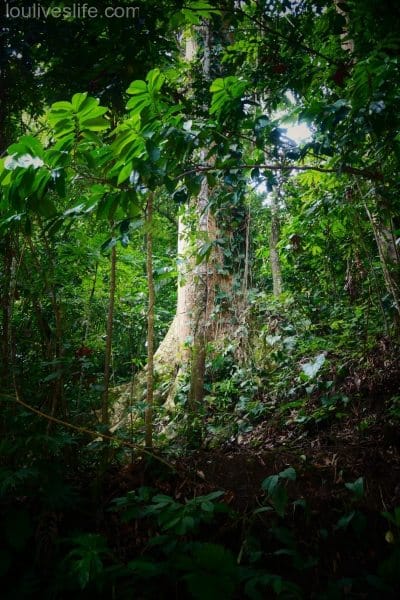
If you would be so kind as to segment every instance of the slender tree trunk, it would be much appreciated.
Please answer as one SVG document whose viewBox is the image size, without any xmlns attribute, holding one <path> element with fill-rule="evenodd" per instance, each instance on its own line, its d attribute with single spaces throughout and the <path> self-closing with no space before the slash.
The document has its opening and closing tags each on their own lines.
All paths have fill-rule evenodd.
<svg viewBox="0 0 400 600">
<path fill-rule="evenodd" d="M 250 235 L 251 217 L 250 204 L 248 210 L 246 217 L 245 230 L 245 247 L 244 266 L 243 283 L 242 288 L 242 292 L 244 300 L 246 300 L 247 292 L 249 285 L 250 263 Z"/>
<path fill-rule="evenodd" d="M 148 197 L 146 218 L 147 234 L 147 259 L 146 263 L 148 290 L 148 306 L 147 329 L 147 368 L 146 391 L 145 431 L 145 444 L 146 448 L 152 448 L 153 444 L 153 411 L 154 389 L 154 332 L 155 310 L 155 290 L 153 272 L 153 235 L 152 231 L 153 219 L 153 193 L 150 193 Z"/>
<path fill-rule="evenodd" d="M 44 269 L 32 240 L 30 236 L 27 237 L 27 242 L 33 260 L 38 272 L 41 276 L 46 291 L 50 299 L 52 309 L 55 323 L 54 332 L 50 328 L 49 347 L 49 357 L 51 356 L 58 368 L 59 372 L 58 377 L 54 380 L 52 394 L 50 409 L 50 414 L 54 417 L 61 402 L 63 412 L 63 416 L 65 416 L 66 409 L 63 402 L 63 393 L 62 360 L 64 352 L 63 349 L 63 319 L 61 303 L 58 297 L 55 282 L 56 266 L 52 249 L 45 235 L 43 235 L 44 244 L 50 264 L 51 268 Z M 40 303 L 34 302 L 39 309 L 39 315 L 41 312 L 41 308 Z M 48 431 L 50 431 L 52 423 L 49 420 L 48 427 Z"/>
<path fill-rule="evenodd" d="M 10 330 L 11 324 L 11 315 L 13 299 L 10 294 L 11 278 L 13 255 L 12 235 L 8 232 L 3 239 L 3 246 L 2 267 L 0 271 L 2 271 L 0 294 L 0 301 L 2 313 L 1 324 L 2 329 L 1 334 L 1 357 L 2 363 L 0 371 L 0 383 L 2 387 L 7 388 L 9 384 L 11 348 L 11 334 Z M 9 143 L 7 111 L 7 90 L 4 86 L 0 86 L 0 157 L 6 149 Z"/>
<path fill-rule="evenodd" d="M 189 408 L 192 414 L 196 413 L 204 398 L 204 384 L 208 321 L 212 308 L 209 303 L 209 284 L 211 283 L 212 271 L 208 260 L 205 260 L 194 269 L 193 274 L 194 279 L 191 297 L 193 304 L 191 312 L 192 318 L 191 328 L 192 332 L 191 374 L 189 396 Z M 208 212 L 209 191 L 206 177 L 202 182 L 201 190 L 197 200 L 196 213 L 200 215 L 199 224 L 199 231 L 209 234 L 208 228 L 210 216 Z"/>
<path fill-rule="evenodd" d="M 94 276 L 93 277 L 93 281 L 89 297 L 86 310 L 87 312 L 84 332 L 83 343 L 85 345 L 87 341 L 89 333 L 90 328 L 91 314 L 91 309 L 96 288 L 99 264 L 96 260 Z"/>
<path fill-rule="evenodd" d="M 397 313 L 397 325 L 399 324 L 400 312 L 399 265 L 397 261 L 397 252 L 391 253 L 391 247 L 392 237 L 390 232 L 380 224 L 379 219 L 373 215 L 365 202 L 365 207 L 374 235 L 378 251 L 385 283 L 387 289 L 393 300 Z"/>
<path fill-rule="evenodd" d="M 63 320 L 62 305 L 56 287 L 56 258 L 54 255 L 54 249 L 50 244 L 48 239 L 45 233 L 42 234 L 44 246 L 51 266 L 50 271 L 52 282 L 49 282 L 47 275 L 44 275 L 44 280 L 48 288 L 54 315 L 55 323 L 54 350 L 54 359 L 58 367 L 58 377 L 54 380 L 51 410 L 51 416 L 55 415 L 59 406 L 61 406 L 62 413 L 65 418 L 66 414 L 66 407 L 64 401 L 64 390 L 63 367 L 62 361 L 64 356 L 63 339 Z M 40 218 L 39 224 L 43 233 L 44 228 Z M 49 421 L 49 429 L 51 424 Z"/>
<path fill-rule="evenodd" d="M 271 204 L 271 218 L 270 241 L 270 260 L 273 284 L 273 295 L 277 298 L 282 292 L 283 288 L 281 268 L 280 260 L 277 246 L 280 238 L 279 204 L 278 204 L 279 194 L 274 192 L 272 195 Z"/>
<path fill-rule="evenodd" d="M 112 347 L 113 324 L 116 287 L 116 273 L 117 257 L 116 246 L 113 246 L 111 253 L 110 276 L 109 300 L 106 335 L 105 364 L 104 365 L 104 389 L 102 401 L 101 418 L 101 422 L 104 427 L 109 427 L 109 392 L 111 367 Z"/>
<path fill-rule="evenodd" d="M 11 294 L 13 265 L 15 258 L 13 254 L 12 239 L 11 234 L 7 234 L 4 239 L 3 262 L 2 291 L 1 305 L 2 307 L 2 340 L 1 344 L 2 348 L 1 355 L 2 360 L 1 371 L 1 378 L 2 386 L 8 387 L 10 371 L 10 347 L 11 333 L 10 335 L 11 321 L 12 303 L 13 299 Z"/>
</svg>

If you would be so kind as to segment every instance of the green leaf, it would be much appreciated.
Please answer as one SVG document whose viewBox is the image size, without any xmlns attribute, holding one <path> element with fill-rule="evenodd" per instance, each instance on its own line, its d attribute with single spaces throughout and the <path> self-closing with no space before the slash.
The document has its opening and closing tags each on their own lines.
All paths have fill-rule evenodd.
<svg viewBox="0 0 400 600">
<path fill-rule="evenodd" d="M 109 128 L 109 124 L 106 119 L 102 117 L 99 117 L 90 119 L 88 118 L 83 121 L 80 121 L 80 128 L 82 132 L 89 131 L 93 131 L 93 132 L 105 130 Z"/>
<path fill-rule="evenodd" d="M 212 502 L 207 501 L 203 501 L 200 505 L 203 511 L 212 513 L 214 510 L 214 506 Z"/>
<path fill-rule="evenodd" d="M 52 104 L 51 109 L 52 111 L 57 112 L 72 113 L 73 111 L 73 107 L 71 103 L 66 101 L 59 101 L 61 102 L 56 102 Z"/>
<path fill-rule="evenodd" d="M 213 95 L 211 105 L 209 111 L 211 115 L 220 113 L 224 111 L 229 111 L 241 99 L 244 92 L 248 85 L 248 82 L 238 77 L 228 76 L 229 77 L 216 79 L 210 86 L 210 90 Z"/>
<path fill-rule="evenodd" d="M 78 110 L 79 116 L 78 114 L 80 120 L 84 120 L 86 118 L 93 118 L 104 115 L 108 110 L 106 107 L 100 106 L 98 99 L 88 96 L 86 96 L 85 100 L 80 106 Z"/>
<path fill-rule="evenodd" d="M 363 497 L 364 493 L 364 482 L 363 477 L 359 477 L 358 479 L 351 483 L 345 483 L 345 487 L 355 494 L 354 495 L 358 498 L 356 499 L 360 499 Z"/>
<path fill-rule="evenodd" d="M 353 519 L 356 513 L 357 512 L 353 511 L 352 512 L 340 518 L 337 523 L 336 528 L 337 529 L 347 529 L 348 526 Z"/>
<path fill-rule="evenodd" d="M 100 198 L 98 202 L 97 213 L 97 218 L 102 219 L 104 218 L 109 219 L 113 216 L 118 206 L 118 200 L 115 195 L 110 194 L 106 194 L 101 198 Z"/>
<path fill-rule="evenodd" d="M 43 379 L 43 382 L 49 382 L 60 379 L 62 375 L 61 371 L 59 370 L 51 373 Z"/>
<path fill-rule="evenodd" d="M 89 99 L 89 103 L 85 101 L 87 100 L 87 92 L 83 92 L 85 93 L 77 93 L 73 95 L 71 102 L 72 107 L 75 112 L 79 112 L 80 108 L 84 108 L 85 102 L 86 102 L 86 105 L 90 105 L 90 101 Z"/>
<path fill-rule="evenodd" d="M 157 576 L 161 574 L 165 571 L 165 567 L 161 564 L 144 558 L 139 558 L 129 562 L 126 567 L 131 571 L 137 576 L 145 578 L 152 578 Z"/>
<path fill-rule="evenodd" d="M 144 108 L 151 106 L 151 99 L 148 93 L 140 96 L 136 96 L 128 101 L 126 107 L 134 113 L 140 114 Z"/>
<path fill-rule="evenodd" d="M 31 208 L 43 216 L 47 218 L 54 217 L 57 213 L 56 207 L 54 203 L 48 194 L 45 194 L 36 206 L 31 206 Z"/>
<path fill-rule="evenodd" d="M 127 129 L 129 130 L 124 130 L 121 134 L 116 137 L 113 143 L 112 147 L 116 154 L 120 155 L 127 145 L 135 143 L 138 137 L 138 132 L 131 129 Z"/>
<path fill-rule="evenodd" d="M 196 264 L 199 264 L 208 259 L 210 255 L 213 248 L 214 244 L 213 242 L 204 242 L 197 251 L 196 256 Z"/>
<path fill-rule="evenodd" d="M 279 474 L 279 477 L 283 479 L 289 479 L 293 481 L 296 480 L 296 476 L 297 476 L 295 469 L 291 467 L 288 467 L 288 468 L 283 471 L 282 470 Z"/>
<path fill-rule="evenodd" d="M 190 2 L 186 2 L 185 7 L 182 11 L 182 13 L 188 23 L 194 25 L 200 25 L 203 18 L 204 19 L 210 19 L 213 14 L 221 14 L 221 11 L 215 8 L 211 3 L 204 0 L 193 0 Z"/>
<path fill-rule="evenodd" d="M 72 117 L 70 118 L 63 118 L 65 117 L 60 118 L 59 116 L 49 113 L 49 121 L 53 128 L 55 136 L 59 138 L 62 138 L 71 134 L 75 132 L 75 123 Z"/>
<path fill-rule="evenodd" d="M 159 69 L 153 69 L 147 74 L 146 79 L 148 83 L 148 89 L 150 94 L 153 95 L 159 91 L 160 91 L 165 81 L 165 77 L 160 71 Z"/>
<path fill-rule="evenodd" d="M 215 491 L 203 496 L 198 497 L 197 500 L 198 501 L 212 501 L 218 499 L 216 498 L 221 498 L 221 496 L 224 496 L 225 492 L 218 490 L 220 491 Z"/>
<path fill-rule="evenodd" d="M 255 515 L 273 511 L 273 508 L 269 506 L 264 506 L 259 508 L 255 510 L 254 510 L 252 514 Z"/>
<path fill-rule="evenodd" d="M 279 481 L 279 476 L 277 475 L 272 475 L 263 480 L 262 485 L 261 483 L 261 488 L 266 491 L 268 495 L 272 495 Z"/>
<path fill-rule="evenodd" d="M 381 514 L 391 523 L 400 528 L 400 506 L 399 506 L 394 509 L 393 513 L 385 512 Z"/>
<path fill-rule="evenodd" d="M 138 95 L 147 93 L 148 91 L 146 82 L 142 80 L 134 80 L 130 85 L 127 90 L 127 93 L 131 95 Z"/>
<path fill-rule="evenodd" d="M 310 379 L 314 378 L 323 365 L 326 359 L 325 353 L 320 353 L 313 362 L 306 363 L 302 365 L 302 370 L 309 380 Z"/>
<path fill-rule="evenodd" d="M 117 183 L 118 186 L 129 178 L 132 172 L 133 167 L 131 162 L 129 162 L 122 168 L 118 176 Z"/>
<path fill-rule="evenodd" d="M 19 138 L 18 144 L 14 144 L 10 146 L 7 150 L 8 154 L 19 153 L 28 153 L 32 155 L 32 156 L 43 157 L 44 150 L 42 144 L 36 137 L 26 135 Z"/>
<path fill-rule="evenodd" d="M 282 485 L 278 485 L 275 489 L 272 495 L 270 495 L 270 501 L 279 516 L 283 518 L 285 514 L 285 510 L 288 502 L 288 495 L 286 489 Z"/>
</svg>

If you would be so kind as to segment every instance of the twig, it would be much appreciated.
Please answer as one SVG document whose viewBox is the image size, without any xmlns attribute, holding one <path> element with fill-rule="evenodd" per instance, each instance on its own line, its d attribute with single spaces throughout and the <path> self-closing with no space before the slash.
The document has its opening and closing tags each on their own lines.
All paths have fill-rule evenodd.
<svg viewBox="0 0 400 600">
<path fill-rule="evenodd" d="M 0 397 L 11 399 L 31 412 L 43 418 L 67 428 L 71 429 L 80 433 L 89 435 L 90 437 L 99 438 L 99 435 L 103 439 L 140 451 L 140 452 L 149 456 L 160 462 L 172 470 L 176 472 L 176 467 L 166 460 L 149 451 L 141 446 L 114 436 L 96 431 L 91 430 L 85 427 L 78 426 L 43 412 L 30 405 L 21 399 L 20 395 L 16 387 L 15 389 L 15 396 L 8 394 L 0 393 Z"/>
</svg>

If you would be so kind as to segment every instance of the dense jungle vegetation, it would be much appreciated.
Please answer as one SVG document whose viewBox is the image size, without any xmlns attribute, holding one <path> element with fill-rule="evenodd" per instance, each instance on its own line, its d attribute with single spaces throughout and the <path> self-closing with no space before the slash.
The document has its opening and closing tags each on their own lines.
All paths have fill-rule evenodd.
<svg viewBox="0 0 400 600">
<path fill-rule="evenodd" d="M 400 9 L 396 0 L 146 0 L 128 1 L 97 0 L 94 18 L 76 2 L 43 0 L 39 2 L 3 2 L 0 17 L 0 287 L 1 322 L 0 555 L 1 596 L 8 599 L 43 598 L 250 600 L 283 599 L 397 598 L 400 591 L 400 387 Z"/>
</svg>

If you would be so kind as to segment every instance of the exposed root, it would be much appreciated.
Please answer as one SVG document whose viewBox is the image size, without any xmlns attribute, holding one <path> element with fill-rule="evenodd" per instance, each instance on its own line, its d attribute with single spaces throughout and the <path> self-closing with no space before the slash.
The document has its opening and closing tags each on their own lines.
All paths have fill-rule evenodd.
<svg viewBox="0 0 400 600">
<path fill-rule="evenodd" d="M 171 324 L 167 333 L 154 356 L 154 368 L 156 387 L 154 394 L 154 399 L 157 404 L 165 404 L 166 408 L 170 410 L 174 409 L 174 399 L 181 370 L 182 357 L 179 348 L 179 338 L 177 330 L 178 317 L 175 317 Z M 144 369 L 135 375 L 133 381 L 114 388 L 113 393 L 114 399 L 112 408 L 110 432 L 113 432 L 125 424 L 136 403 L 144 400 L 146 395 L 146 366 Z"/>
</svg>

